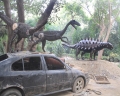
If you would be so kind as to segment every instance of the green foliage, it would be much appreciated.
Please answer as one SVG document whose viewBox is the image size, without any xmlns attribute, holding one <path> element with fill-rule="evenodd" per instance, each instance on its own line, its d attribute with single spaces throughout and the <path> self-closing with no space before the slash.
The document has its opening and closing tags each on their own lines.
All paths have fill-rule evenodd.
<svg viewBox="0 0 120 96">
<path fill-rule="evenodd" d="M 102 60 L 108 60 L 109 59 L 108 56 L 102 56 Z"/>
<path fill-rule="evenodd" d="M 66 10 L 65 14 L 66 18 L 71 18 L 72 19 L 77 18 L 75 19 L 80 20 L 84 22 L 85 23 L 87 23 L 88 19 L 88 18 L 83 10 L 84 9 L 80 6 L 80 2 L 70 2 L 72 3 L 67 2 L 65 5 L 65 12 Z M 82 19 L 81 20 L 81 18 L 82 18 Z"/>
<path fill-rule="evenodd" d="M 118 57 L 120 56 L 116 53 L 111 52 L 109 56 L 112 57 Z"/>
<path fill-rule="evenodd" d="M 47 46 L 47 51 L 50 51 L 48 52 L 53 53 L 60 57 L 63 55 L 64 50 L 60 41 L 58 40 L 59 41 L 49 42 L 48 40 L 47 44 L 46 48 Z"/>
<path fill-rule="evenodd" d="M 5 26 L 0 26 L 0 55 L 4 54 L 5 53 L 5 49 L 3 45 L 3 43 L 7 42 L 7 30 Z M 0 25 L 3 25 L 2 21 L 1 23 L 0 21 Z"/>
<path fill-rule="evenodd" d="M 38 52 L 42 52 L 42 49 L 40 45 L 38 43 L 37 48 L 37 50 Z"/>
<path fill-rule="evenodd" d="M 47 49 L 50 53 L 54 53 L 55 45 L 54 47 L 54 42 L 47 42 Z"/>
<path fill-rule="evenodd" d="M 0 11 L 1 13 L 4 9 L 3 2 L 0 0 Z"/>
<path fill-rule="evenodd" d="M 94 38 L 98 38 L 100 30 L 101 30 L 99 25 L 98 27 L 98 24 L 102 24 L 103 21 L 101 20 L 104 20 L 105 26 L 109 25 L 109 13 L 108 15 L 109 9 L 109 4 L 108 0 L 73 0 L 69 2 L 65 0 L 57 0 L 56 4 L 51 14 L 47 24 L 45 25 L 45 29 L 43 30 L 62 30 L 68 22 L 72 19 L 74 19 L 78 21 L 81 25 L 79 28 L 78 26 L 76 31 L 72 26 L 68 27 L 67 31 L 65 32 L 64 36 L 68 37 L 69 41 L 70 44 L 74 44 L 78 42 L 82 39 L 89 38 L 87 37 Z M 45 10 L 50 0 L 24 0 L 24 4 L 26 23 L 28 24 L 32 27 L 35 27 L 37 22 L 41 15 Z M 112 52 L 111 51 L 115 54 L 120 54 L 120 16 L 116 14 L 120 11 L 119 4 L 120 6 L 120 1 L 118 0 L 110 0 L 110 2 L 112 6 L 112 12 L 113 20 L 117 15 L 118 17 L 112 26 L 113 27 L 108 41 L 112 43 L 114 47 L 113 50 L 109 50 L 105 49 L 104 54 L 106 56 L 110 56 L 108 55 Z M 58 40 L 58 41 L 49 42 L 49 40 L 46 45 L 46 47 L 45 45 L 46 50 L 59 56 L 61 56 L 64 54 L 62 53 L 75 57 L 75 50 L 68 48 L 69 49 L 64 49 L 62 46 L 62 41 Z M 0 26 L 0 52 L 3 52 L 3 41 L 7 41 L 6 35 L 7 36 L 8 35 L 5 27 L 2 27 Z M 17 9 L 16 2 L 15 0 L 11 0 L 10 3 L 11 3 L 12 17 L 14 20 L 16 16 L 17 18 Z M 0 11 L 4 11 L 4 5 L 2 1 L 0 1 Z M 42 52 L 41 45 L 41 43 L 40 42 L 37 46 L 37 51 L 38 51 Z M 90 8 L 90 10 L 89 10 L 92 14 L 91 16 L 87 9 L 85 8 Z M 0 21 L 0 25 L 5 23 L 1 23 L 1 19 Z M 27 40 L 25 42 L 26 44 L 24 45 L 27 45 Z M 107 28 L 106 26 L 106 32 L 107 30 L 108 26 Z M 26 48 L 28 47 L 26 46 L 25 46 Z M 88 56 L 88 55 L 89 54 L 85 55 Z"/>
<path fill-rule="evenodd" d="M 5 49 L 3 45 L 3 42 L 4 44 L 7 40 L 7 35 L 2 36 L 4 37 L 0 37 L 0 55 L 4 54 L 5 53 Z"/>
<path fill-rule="evenodd" d="M 31 0 L 26 0 L 24 1 L 24 5 L 26 12 L 26 14 L 33 14 L 39 16 L 41 15 L 41 12 L 42 14 L 46 6 L 43 4 L 45 4 L 50 0 L 37 0 L 39 1 L 35 0 L 37 1 Z"/>
<path fill-rule="evenodd" d="M 31 16 L 27 18 L 26 23 L 32 27 L 35 27 L 38 21 L 38 17 L 37 17 L 33 15 L 31 15 Z"/>
<path fill-rule="evenodd" d="M 120 67 L 120 62 L 118 65 L 119 69 Z"/>
<path fill-rule="evenodd" d="M 55 51 L 54 51 L 57 56 L 61 57 L 63 53 L 63 49 L 61 44 L 57 44 L 56 48 L 55 46 Z"/>
</svg>

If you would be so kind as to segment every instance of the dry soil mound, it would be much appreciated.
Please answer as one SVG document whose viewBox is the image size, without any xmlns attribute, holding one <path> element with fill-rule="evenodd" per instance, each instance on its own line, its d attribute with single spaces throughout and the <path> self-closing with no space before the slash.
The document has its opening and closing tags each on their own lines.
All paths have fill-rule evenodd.
<svg viewBox="0 0 120 96">
<path fill-rule="evenodd" d="M 76 60 L 72 58 L 65 58 L 65 61 L 71 65 L 71 66 L 81 70 L 85 72 L 88 72 L 91 76 L 96 75 L 101 76 L 105 76 L 111 79 L 116 79 L 114 78 L 120 77 L 120 68 L 118 67 L 118 63 L 111 62 L 103 60 L 94 61 L 84 60 Z"/>
</svg>

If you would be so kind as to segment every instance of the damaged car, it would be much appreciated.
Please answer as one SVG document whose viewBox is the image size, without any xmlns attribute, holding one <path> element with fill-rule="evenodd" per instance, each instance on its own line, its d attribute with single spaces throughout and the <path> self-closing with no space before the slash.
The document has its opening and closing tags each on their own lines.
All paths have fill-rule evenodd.
<svg viewBox="0 0 120 96">
<path fill-rule="evenodd" d="M 33 53 L 29 52 L 25 52 L 9 53 L 5 54 L 0 56 L 0 96 L 26 96 L 45 95 L 52 94 L 58 92 L 69 90 L 71 90 L 76 93 L 82 92 L 83 88 L 88 84 L 89 80 L 88 74 L 86 73 L 84 73 L 79 70 L 72 68 L 62 60 L 54 55 L 49 54 Z"/>
</svg>

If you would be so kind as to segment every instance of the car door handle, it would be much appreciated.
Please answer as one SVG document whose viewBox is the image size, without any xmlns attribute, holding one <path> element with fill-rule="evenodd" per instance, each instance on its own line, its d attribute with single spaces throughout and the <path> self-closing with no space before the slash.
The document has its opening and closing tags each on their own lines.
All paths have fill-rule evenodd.
<svg viewBox="0 0 120 96">
<path fill-rule="evenodd" d="M 46 77 L 51 78 L 52 78 L 52 75 L 49 75 Z"/>
<path fill-rule="evenodd" d="M 22 79 L 23 77 L 24 76 L 20 75 L 16 78 L 18 79 Z"/>
</svg>

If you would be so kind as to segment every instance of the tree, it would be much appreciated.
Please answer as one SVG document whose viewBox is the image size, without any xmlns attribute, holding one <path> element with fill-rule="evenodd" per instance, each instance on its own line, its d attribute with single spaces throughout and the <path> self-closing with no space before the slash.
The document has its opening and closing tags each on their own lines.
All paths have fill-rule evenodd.
<svg viewBox="0 0 120 96">
<path fill-rule="evenodd" d="M 25 23 L 24 10 L 23 0 L 16 0 L 17 4 L 18 16 L 18 22 L 20 22 Z M 19 50 L 24 50 L 23 47 L 24 47 L 24 43 L 25 39 L 22 39 L 19 44 L 18 46 Z"/>
<path fill-rule="evenodd" d="M 4 4 L 4 7 L 6 15 L 7 16 L 11 19 L 11 12 L 10 1 L 8 0 L 3 0 Z M 8 27 L 7 25 L 8 31 L 8 38 L 7 51 L 10 51 L 10 46 L 9 46 L 11 38 L 12 38 L 12 34 L 13 35 L 11 26 L 8 24 L 7 23 Z M 12 23 L 14 22 L 9 22 Z"/>
<path fill-rule="evenodd" d="M 90 2 L 85 1 L 85 3 L 86 7 L 84 7 L 89 13 L 91 15 L 92 19 L 98 27 L 100 32 L 99 31 L 98 39 L 104 41 L 102 42 L 107 42 L 109 38 L 111 31 L 112 27 L 113 29 L 114 23 L 115 21 L 118 16 L 119 16 L 120 10 L 117 9 L 120 9 L 119 6 L 119 4 L 120 2 L 116 1 L 101 0 L 99 1 L 97 0 L 94 8 L 95 10 L 93 14 L 92 13 L 90 10 L 89 5 L 88 3 Z M 101 59 L 103 53 L 103 49 L 102 51 L 100 51 L 98 55 L 98 59 Z"/>
<path fill-rule="evenodd" d="M 16 32 L 20 34 L 22 37 L 23 35 L 24 32 L 24 35 L 25 36 L 21 38 L 25 38 L 28 37 L 28 33 L 27 35 L 26 31 L 27 30 L 29 30 L 29 34 L 31 35 L 38 30 L 40 30 L 40 28 L 46 24 L 48 20 L 49 15 L 50 17 L 51 11 L 52 11 L 55 4 L 56 0 L 50 0 L 50 2 L 46 9 L 40 18 L 36 27 L 34 28 L 29 29 L 28 25 L 23 23 L 20 23 L 22 27 L 20 27 L 22 28 L 18 30 L 20 31 L 18 32 Z M 0 13 L 0 17 L 5 23 L 11 27 L 13 26 L 14 22 L 14 21 L 10 19 L 12 18 L 9 18 L 1 12 Z M 21 32 L 20 30 L 22 30 L 22 31 L 23 33 L 20 33 L 19 32 Z M 24 28 L 27 29 L 23 31 Z M 9 39 L 9 43 L 10 45 L 10 41 Z M 18 1 L 19 3 L 19 0 Z M 15 38 L 15 35 L 14 36 Z"/>
</svg>

